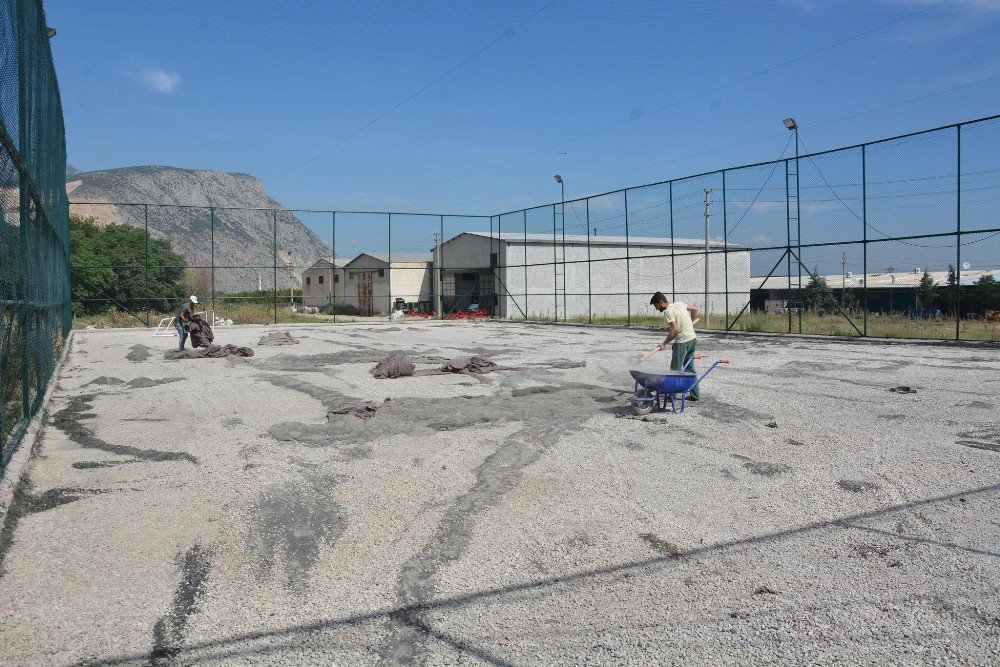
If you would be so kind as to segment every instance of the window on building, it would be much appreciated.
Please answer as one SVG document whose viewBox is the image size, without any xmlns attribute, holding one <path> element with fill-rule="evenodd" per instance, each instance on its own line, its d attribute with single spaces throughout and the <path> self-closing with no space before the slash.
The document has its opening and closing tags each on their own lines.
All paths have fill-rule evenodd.
<svg viewBox="0 0 1000 667">
<path fill-rule="evenodd" d="M 306 277 L 306 285 L 311 285 L 311 277 Z"/>
<path fill-rule="evenodd" d="M 322 275 L 321 274 L 318 278 L 318 283 L 322 285 L 323 283 L 324 285 L 324 276 Z"/>
<path fill-rule="evenodd" d="M 379 269 L 378 272 L 378 277 L 385 277 L 385 270 L 383 269 Z"/>
<path fill-rule="evenodd" d="M 333 278 L 333 281 L 335 284 L 339 283 L 339 275 L 337 275 L 335 274 Z"/>
</svg>

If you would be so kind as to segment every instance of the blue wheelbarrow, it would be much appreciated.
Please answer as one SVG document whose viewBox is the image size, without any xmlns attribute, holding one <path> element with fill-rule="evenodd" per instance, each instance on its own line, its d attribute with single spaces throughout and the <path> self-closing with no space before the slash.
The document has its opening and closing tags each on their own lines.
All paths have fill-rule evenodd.
<svg viewBox="0 0 1000 667">
<path fill-rule="evenodd" d="M 651 367 L 630 370 L 630 374 L 635 380 L 635 393 L 628 399 L 637 415 L 647 415 L 655 409 L 659 411 L 665 410 L 668 403 L 675 414 L 683 412 L 686 406 L 686 399 L 693 389 L 720 364 L 729 364 L 729 359 L 716 360 L 701 376 L 686 370 L 694 359 L 702 358 L 697 355 L 685 366 L 685 370 L 677 371 L 664 368 Z"/>
</svg>

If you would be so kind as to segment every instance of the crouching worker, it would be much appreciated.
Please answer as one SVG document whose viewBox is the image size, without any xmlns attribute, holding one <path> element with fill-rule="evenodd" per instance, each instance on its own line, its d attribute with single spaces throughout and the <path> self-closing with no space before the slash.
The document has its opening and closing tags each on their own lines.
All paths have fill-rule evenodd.
<svg viewBox="0 0 1000 667">
<path fill-rule="evenodd" d="M 657 291 L 652 297 L 650 302 L 659 312 L 664 313 L 666 320 L 670 327 L 669 335 L 657 348 L 662 351 L 666 349 L 668 345 L 672 346 L 671 370 L 683 371 L 685 367 L 695 354 L 697 339 L 694 328 L 694 322 L 697 318 L 698 309 L 679 301 L 669 302 L 664 294 Z M 696 401 L 700 399 L 700 387 L 696 385 L 687 400 L 692 400 Z M 687 371 L 696 372 L 693 362 L 687 367 Z"/>
<path fill-rule="evenodd" d="M 179 340 L 179 350 L 182 351 L 185 349 L 185 344 L 188 334 L 185 324 L 191 321 L 195 311 L 195 307 L 198 303 L 198 299 L 195 295 L 191 295 L 188 301 L 182 306 L 175 319 L 175 327 L 177 331 Z"/>
</svg>

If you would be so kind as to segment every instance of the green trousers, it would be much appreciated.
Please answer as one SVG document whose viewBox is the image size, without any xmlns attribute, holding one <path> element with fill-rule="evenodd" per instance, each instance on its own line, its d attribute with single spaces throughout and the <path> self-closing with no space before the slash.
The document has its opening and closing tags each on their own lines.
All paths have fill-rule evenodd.
<svg viewBox="0 0 1000 667">
<path fill-rule="evenodd" d="M 672 343 L 672 349 L 671 370 L 683 370 L 688 361 L 694 357 L 696 348 L 697 338 L 683 343 Z M 700 400 L 700 384 L 692 390 L 688 400 Z M 691 372 L 696 372 L 693 361 L 687 370 Z"/>
</svg>

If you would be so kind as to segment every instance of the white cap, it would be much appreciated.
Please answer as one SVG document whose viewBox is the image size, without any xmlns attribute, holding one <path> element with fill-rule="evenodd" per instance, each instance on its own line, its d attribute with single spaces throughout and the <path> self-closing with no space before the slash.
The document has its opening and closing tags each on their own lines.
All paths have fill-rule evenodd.
<svg viewBox="0 0 1000 667">
<path fill-rule="evenodd" d="M 198 302 L 198 300 L 196 296 L 195 295 L 191 295 L 190 297 L 190 301 L 195 304 L 199 303 Z"/>
</svg>

